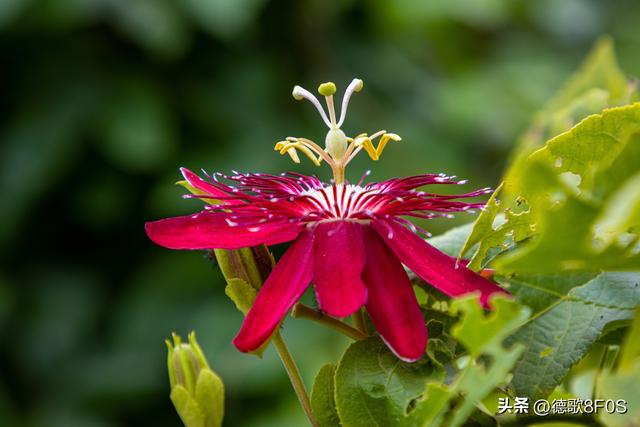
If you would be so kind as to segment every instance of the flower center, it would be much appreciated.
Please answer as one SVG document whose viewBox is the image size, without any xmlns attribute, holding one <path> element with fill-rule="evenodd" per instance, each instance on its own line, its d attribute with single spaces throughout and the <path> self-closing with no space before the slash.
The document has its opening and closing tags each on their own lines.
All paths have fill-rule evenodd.
<svg viewBox="0 0 640 427">
<path fill-rule="evenodd" d="M 359 152 L 364 149 L 372 160 L 377 161 L 389 141 L 398 142 L 402 139 L 398 135 L 381 130 L 370 135 L 363 133 L 354 138 L 348 137 L 341 128 L 345 120 L 349 102 L 353 93 L 362 91 L 364 81 L 354 78 L 345 91 L 342 101 L 340 116 L 337 121 L 333 97 L 336 91 L 336 85 L 331 82 L 321 84 L 318 89 L 319 94 L 325 97 L 328 115 L 317 98 L 310 92 L 299 86 L 295 86 L 292 93 L 294 99 L 301 100 L 306 99 L 316 107 L 323 121 L 329 129 L 325 138 L 325 147 L 323 148 L 308 138 L 289 137 L 275 144 L 274 149 L 282 154 L 287 153 L 296 164 L 300 162 L 298 151 L 304 154 L 317 166 L 324 160 L 332 169 L 335 184 L 344 184 L 346 167 Z M 376 138 L 380 138 L 377 147 L 373 142 Z"/>
<path fill-rule="evenodd" d="M 307 190 L 300 195 L 307 196 L 313 201 L 307 209 L 307 215 L 318 215 L 325 221 L 339 220 L 366 221 L 374 214 L 376 210 L 375 195 L 379 193 L 378 189 L 363 187 L 359 185 L 345 184 L 337 184 L 318 189 Z"/>
</svg>

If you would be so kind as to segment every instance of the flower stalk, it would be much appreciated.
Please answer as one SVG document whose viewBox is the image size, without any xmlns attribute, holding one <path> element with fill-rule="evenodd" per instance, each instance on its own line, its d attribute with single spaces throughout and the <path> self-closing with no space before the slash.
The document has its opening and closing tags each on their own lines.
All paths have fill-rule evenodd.
<svg viewBox="0 0 640 427">
<path fill-rule="evenodd" d="M 313 427 L 319 427 L 318 423 L 314 417 L 309 396 L 297 366 L 285 342 L 279 332 L 276 332 L 273 337 L 272 341 L 287 373 L 299 401 L 309 421 Z"/>
</svg>

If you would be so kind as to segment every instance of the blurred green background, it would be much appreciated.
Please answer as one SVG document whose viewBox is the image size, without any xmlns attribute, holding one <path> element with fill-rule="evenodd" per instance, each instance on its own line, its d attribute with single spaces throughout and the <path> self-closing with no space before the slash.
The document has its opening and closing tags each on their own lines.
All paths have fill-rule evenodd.
<svg viewBox="0 0 640 427">
<path fill-rule="evenodd" d="M 289 96 L 294 83 L 314 90 L 318 83 L 333 79 L 342 90 L 352 77 L 364 78 L 365 90 L 353 98 L 345 128 L 351 135 L 384 127 L 403 136 L 404 144 L 392 144 L 379 164 L 362 158 L 351 167 L 351 179 L 371 166 L 374 179 L 406 174 L 443 171 L 472 179 L 473 187 L 495 186 L 510 149 L 532 115 L 575 68 L 598 35 L 612 34 L 624 69 L 632 74 L 640 73 L 640 3 L 634 1 L 544 0 L 355 1 L 177 0 L 1 0 L 0 5 L 0 250 L 3 258 L 0 273 L 0 425 L 38 427 L 179 426 L 168 396 L 164 340 L 174 330 L 184 335 L 195 328 L 213 367 L 225 381 L 228 390 L 226 426 L 298 426 L 306 424 L 278 360 L 270 349 L 263 360 L 237 352 L 230 342 L 243 318 L 224 296 L 222 276 L 200 252 L 174 252 L 154 246 L 143 234 L 144 221 L 198 210 L 198 201 L 181 199 L 178 168 L 275 172 L 297 170 L 329 178 L 328 170 L 294 165 L 273 151 L 274 142 L 290 134 L 322 141 L 325 129 L 311 105 L 297 103 Z M 285 323 L 284 334 L 309 383 L 321 365 L 338 358 L 346 342 L 304 320 Z M 428 224 L 435 233 L 472 218 L 465 215 L 455 220 Z"/>
</svg>

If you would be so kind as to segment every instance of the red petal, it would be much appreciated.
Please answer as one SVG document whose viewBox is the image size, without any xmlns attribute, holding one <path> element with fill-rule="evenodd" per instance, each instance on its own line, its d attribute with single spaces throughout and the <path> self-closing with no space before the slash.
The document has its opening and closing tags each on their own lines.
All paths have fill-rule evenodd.
<svg viewBox="0 0 640 427">
<path fill-rule="evenodd" d="M 183 176 L 188 183 L 193 187 L 209 195 L 213 196 L 213 198 L 221 198 L 227 205 L 242 203 L 241 201 L 235 200 L 229 200 L 229 194 L 223 191 L 212 184 L 204 180 L 194 173 L 188 169 L 183 167 L 180 170 Z"/>
<path fill-rule="evenodd" d="M 231 226 L 227 223 L 228 214 L 223 212 L 212 212 L 204 211 L 193 215 L 170 218 L 146 223 L 145 228 L 148 237 L 157 244 L 172 249 L 234 249 L 265 244 L 270 245 L 290 241 L 296 238 L 304 226 L 285 222 L 257 224 L 251 227 Z"/>
<path fill-rule="evenodd" d="M 434 287 L 447 295 L 454 297 L 477 291 L 481 292 L 480 301 L 487 308 L 490 295 L 497 292 L 506 294 L 507 292 L 492 282 L 484 278 L 460 264 L 456 266 L 455 260 L 432 246 L 405 227 L 394 221 L 379 220 L 372 222 L 372 226 L 380 235 L 403 263 L 417 275 Z"/>
<path fill-rule="evenodd" d="M 367 229 L 364 234 L 366 253 L 366 262 L 363 276 L 369 291 L 369 295 L 366 308 L 376 328 L 391 350 L 402 360 L 411 362 L 420 358 L 425 352 L 427 341 L 427 328 L 417 300 L 408 277 L 400 261 L 375 232 Z"/>
<path fill-rule="evenodd" d="M 363 305 L 367 298 L 367 290 L 361 278 L 365 258 L 362 231 L 363 225 L 352 222 L 335 221 L 322 223 L 315 228 L 314 241 L 314 272 L 313 279 L 320 309 L 330 315 L 340 317 L 349 316 Z"/>
<path fill-rule="evenodd" d="M 260 291 L 243 324 L 240 331 L 233 341 L 236 346 L 240 351 L 249 352 L 256 350 L 268 339 L 288 311 L 302 295 L 311 281 L 313 261 L 313 231 L 307 229 L 291 246 L 285 253 L 276 265 Z"/>
</svg>

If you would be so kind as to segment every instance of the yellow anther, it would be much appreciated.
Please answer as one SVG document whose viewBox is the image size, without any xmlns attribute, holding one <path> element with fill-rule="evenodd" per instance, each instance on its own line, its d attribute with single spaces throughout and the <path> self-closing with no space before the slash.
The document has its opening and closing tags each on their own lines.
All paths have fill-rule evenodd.
<svg viewBox="0 0 640 427">
<path fill-rule="evenodd" d="M 323 96 L 330 96 L 334 95 L 336 91 L 336 87 L 334 83 L 332 82 L 327 82 L 319 85 L 318 90 L 319 93 Z"/>
<path fill-rule="evenodd" d="M 275 144 L 274 150 L 279 151 L 281 155 L 288 154 L 295 163 L 300 163 L 299 157 L 296 150 L 299 150 L 315 164 L 313 165 L 320 166 L 320 165 L 322 159 L 315 156 L 315 154 L 307 147 L 293 138 L 288 138 L 288 140 L 279 142 Z"/>
<path fill-rule="evenodd" d="M 289 155 L 293 161 L 295 163 L 299 164 L 300 162 L 296 149 L 293 147 L 291 147 L 286 150 Z"/>
<path fill-rule="evenodd" d="M 379 160 L 379 159 L 387 144 L 390 140 L 396 142 L 402 141 L 399 135 L 391 133 L 387 134 L 385 133 L 381 138 L 379 142 L 377 147 L 374 147 L 372 140 L 365 134 L 357 137 L 354 143 L 356 147 L 362 147 L 367 153 L 371 159 L 375 161 Z"/>
<path fill-rule="evenodd" d="M 377 161 L 379 157 L 376 151 L 370 138 L 366 136 L 362 136 L 355 139 L 355 146 L 358 147 L 362 146 L 372 160 Z"/>
</svg>

